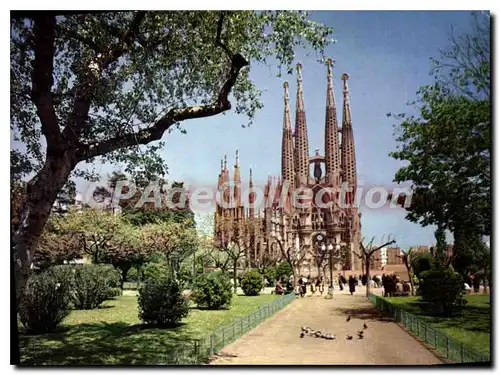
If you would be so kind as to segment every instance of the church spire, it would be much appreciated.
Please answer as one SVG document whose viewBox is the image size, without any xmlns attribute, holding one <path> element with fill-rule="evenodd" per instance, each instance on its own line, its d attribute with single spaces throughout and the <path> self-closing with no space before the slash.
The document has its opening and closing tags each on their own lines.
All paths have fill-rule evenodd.
<svg viewBox="0 0 500 375">
<path fill-rule="evenodd" d="M 330 57 L 327 61 L 327 92 L 326 107 L 325 130 L 325 156 L 326 180 L 329 185 L 336 186 L 340 185 L 340 164 L 339 146 L 338 131 L 337 112 L 334 94 L 332 73 L 333 61 Z"/>
<path fill-rule="evenodd" d="M 283 125 L 282 148 L 282 155 L 281 174 L 284 180 L 287 181 L 290 187 L 294 185 L 294 167 L 293 140 L 291 124 L 290 113 L 290 107 L 289 103 L 288 90 L 289 84 L 285 81 L 283 85 L 284 89 L 284 112 Z"/>
<path fill-rule="evenodd" d="M 297 184 L 296 186 L 307 184 L 309 173 L 309 166 L 308 143 L 307 129 L 305 111 L 303 98 L 302 77 L 301 73 L 302 63 L 297 63 L 297 98 L 296 107 L 295 130 L 295 160 L 294 160 Z"/>
<path fill-rule="evenodd" d="M 253 179 L 252 170 L 250 167 L 249 174 L 249 198 L 248 196 L 249 202 L 249 208 L 248 213 L 250 218 L 254 218 L 255 214 L 255 206 L 254 208 L 255 202 L 255 193 L 253 187 Z"/>
<path fill-rule="evenodd" d="M 224 160 L 223 181 L 224 185 L 223 194 L 223 201 L 227 208 L 228 206 L 229 208 L 230 200 L 230 192 L 229 179 L 230 181 L 229 172 L 227 166 L 227 155 L 224 155 Z"/>
<path fill-rule="evenodd" d="M 353 189 L 351 193 L 345 194 L 349 197 L 347 203 L 352 204 L 355 192 L 357 187 L 356 166 L 355 155 L 354 138 L 352 124 L 351 111 L 349 99 L 349 94 L 348 83 L 349 75 L 345 72 L 342 76 L 343 84 L 343 107 L 342 130 L 342 142 L 341 146 L 342 166 L 342 181 L 347 183 L 349 188 Z"/>
<path fill-rule="evenodd" d="M 238 150 L 236 150 L 236 156 L 234 170 L 234 186 L 233 190 L 234 202 L 235 203 L 234 207 L 238 209 L 242 206 L 241 197 L 241 180 L 238 156 Z"/>
</svg>

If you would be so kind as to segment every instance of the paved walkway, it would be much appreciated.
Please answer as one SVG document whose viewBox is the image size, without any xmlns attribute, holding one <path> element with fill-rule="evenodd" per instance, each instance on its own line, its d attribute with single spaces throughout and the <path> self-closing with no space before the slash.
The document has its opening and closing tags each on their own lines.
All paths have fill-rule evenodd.
<svg viewBox="0 0 500 375">
<path fill-rule="evenodd" d="M 225 347 L 212 363 L 224 365 L 229 364 L 363 364 L 398 365 L 438 364 L 442 363 L 437 357 L 395 323 L 384 317 L 363 297 L 364 287 L 353 297 L 345 292 L 336 291 L 333 299 L 328 300 L 318 296 L 306 297 L 294 301 L 289 305 L 233 343 Z M 301 326 L 308 326 L 315 330 L 335 334 L 337 340 L 327 340 L 308 337 L 300 338 Z M 364 321 L 368 326 L 363 339 L 357 339 L 357 331 L 362 329 Z M 348 333 L 355 337 L 350 341 L 346 339 Z M 350 314 L 351 321 L 345 321 Z"/>
</svg>

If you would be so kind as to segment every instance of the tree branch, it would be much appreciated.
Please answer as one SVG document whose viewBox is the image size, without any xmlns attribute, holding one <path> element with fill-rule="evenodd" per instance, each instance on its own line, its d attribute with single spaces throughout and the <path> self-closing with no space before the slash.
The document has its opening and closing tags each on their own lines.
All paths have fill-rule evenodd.
<svg viewBox="0 0 500 375">
<path fill-rule="evenodd" d="M 224 18 L 225 17 L 225 13 L 226 12 L 222 11 L 219 13 L 219 17 L 217 31 L 215 43 L 216 46 L 223 48 L 223 49 L 228 57 L 232 60 L 233 56 L 233 55 L 229 49 L 222 41 L 221 36 Z"/>
<path fill-rule="evenodd" d="M 40 119 L 42 131 L 47 141 L 47 154 L 48 156 L 61 150 L 61 135 L 57 118 L 54 107 L 53 96 L 51 90 L 53 83 L 54 43 L 55 39 L 55 27 L 56 23 L 55 16 L 43 13 L 34 18 L 34 35 L 35 40 L 34 55 L 34 66 L 32 76 L 32 88 L 31 97 L 37 108 L 37 113 Z"/>
<path fill-rule="evenodd" d="M 172 109 L 152 126 L 134 133 L 129 133 L 95 144 L 81 144 L 77 152 L 77 160 L 82 161 L 114 151 L 121 148 L 130 147 L 135 145 L 146 144 L 156 140 L 160 140 L 165 132 L 174 124 L 186 120 L 191 119 L 208 117 L 216 115 L 231 109 L 231 104 L 228 97 L 241 69 L 249 64 L 242 55 L 238 53 L 233 56 L 231 66 L 230 72 L 220 91 L 217 99 L 214 103 L 207 105 Z"/>
</svg>

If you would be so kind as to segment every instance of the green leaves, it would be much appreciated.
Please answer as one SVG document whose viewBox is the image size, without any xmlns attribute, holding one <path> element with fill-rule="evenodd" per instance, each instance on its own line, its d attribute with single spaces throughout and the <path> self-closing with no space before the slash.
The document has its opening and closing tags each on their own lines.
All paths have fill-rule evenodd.
<svg viewBox="0 0 500 375">
<path fill-rule="evenodd" d="M 437 76 L 434 84 L 422 87 L 418 92 L 418 99 L 413 103 L 419 110 L 420 116 L 397 115 L 393 117 L 399 121 L 396 134 L 397 149 L 389 154 L 394 158 L 409 163 L 397 171 L 394 181 L 399 183 L 411 180 L 414 191 L 413 202 L 407 214 L 407 219 L 425 225 L 435 224 L 452 231 L 457 231 L 467 227 L 470 233 L 489 234 L 491 230 L 491 105 L 488 94 L 477 96 L 470 96 L 470 83 L 473 76 L 476 82 L 489 80 L 489 69 L 477 70 L 477 59 L 481 59 L 481 65 L 486 62 L 483 51 L 477 56 L 473 54 L 477 47 L 470 36 L 464 36 L 462 41 L 472 42 L 465 45 L 453 38 L 449 52 L 443 52 L 442 60 L 433 60 L 441 69 L 446 66 L 450 68 L 450 80 Z M 449 66 L 449 58 L 458 66 Z M 490 36 L 481 35 L 484 40 Z M 480 73 L 488 76 L 480 77 Z M 468 61 L 463 60 L 468 55 Z"/>
<path fill-rule="evenodd" d="M 250 63 L 268 63 L 269 58 L 275 58 L 280 66 L 289 71 L 294 61 L 296 47 L 312 47 L 322 59 L 325 46 L 333 41 L 330 37 L 333 30 L 308 19 L 308 13 L 300 11 L 174 11 L 170 12 L 147 12 L 143 17 L 137 12 L 94 13 L 71 15 L 56 18 L 52 93 L 54 107 L 61 130 L 80 122 L 84 125 L 77 133 L 79 143 L 91 145 L 128 134 L 137 134 L 141 129 L 150 128 L 171 109 L 213 103 L 218 97 L 231 69 L 231 54 L 239 53 Z M 30 96 L 34 45 L 34 23 L 30 20 L 14 20 L 11 24 L 11 127 L 16 138 L 26 146 L 29 162 L 17 160 L 19 165 L 36 172 L 43 162 L 45 153 L 38 116 Z M 105 154 L 98 159 L 88 158 L 87 162 L 127 163 L 127 172 L 137 172 L 140 178 L 162 175 L 166 172 L 166 164 L 158 155 L 158 150 L 165 145 L 157 142 L 143 147 L 133 142 Z M 246 125 L 250 125 L 257 112 L 263 105 L 260 99 L 261 92 L 249 76 L 249 67 L 239 73 L 232 89 L 235 105 L 231 108 L 246 117 Z M 87 113 L 76 105 L 89 100 L 90 109 Z M 218 26 L 221 19 L 220 40 L 222 47 L 216 42 Z M 187 131 L 176 124 L 167 130 Z M 91 177 L 79 171 L 79 175 Z"/>
</svg>

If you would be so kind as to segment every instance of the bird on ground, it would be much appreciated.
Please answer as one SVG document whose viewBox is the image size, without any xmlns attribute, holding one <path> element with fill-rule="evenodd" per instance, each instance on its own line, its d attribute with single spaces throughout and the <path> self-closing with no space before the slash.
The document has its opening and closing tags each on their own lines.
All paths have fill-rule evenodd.
<svg viewBox="0 0 500 375">
<path fill-rule="evenodd" d="M 348 316 L 347 320 L 346 318 L 346 322 L 349 322 L 351 320 L 351 316 Z"/>
<path fill-rule="evenodd" d="M 363 331 L 359 331 L 361 332 L 358 332 L 358 337 L 359 339 L 363 339 Z"/>
<path fill-rule="evenodd" d="M 300 337 L 301 338 L 303 338 L 305 336 L 304 332 L 301 332 Z"/>
<path fill-rule="evenodd" d="M 322 334 L 321 331 L 317 331 L 316 330 L 315 335 L 317 338 L 321 337 Z"/>
<path fill-rule="evenodd" d="M 346 338 L 348 340 L 352 340 L 353 339 L 353 335 L 352 337 L 349 333 Z"/>
<path fill-rule="evenodd" d="M 363 326 L 364 329 L 367 329 L 368 327 L 366 323 L 364 323 Z"/>
<path fill-rule="evenodd" d="M 306 332 L 308 327 L 302 326 L 301 329 L 301 331 L 305 332 L 305 330 Z"/>
</svg>

